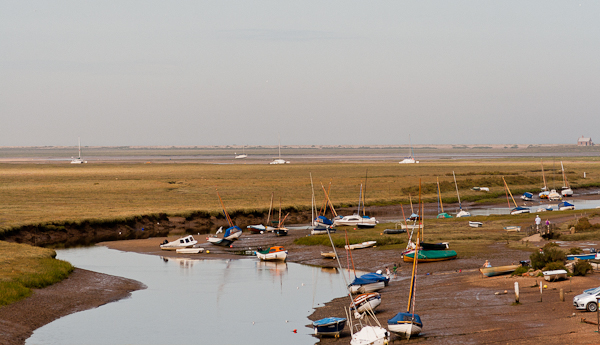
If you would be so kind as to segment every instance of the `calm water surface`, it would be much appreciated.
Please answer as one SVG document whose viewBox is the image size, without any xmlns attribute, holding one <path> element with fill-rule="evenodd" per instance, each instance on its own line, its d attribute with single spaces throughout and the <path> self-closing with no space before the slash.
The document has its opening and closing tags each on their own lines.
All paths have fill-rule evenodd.
<svg viewBox="0 0 600 345">
<path fill-rule="evenodd" d="M 291 263 L 266 263 L 251 259 L 229 260 L 199 260 L 169 259 L 165 261 L 160 257 L 112 250 L 104 247 L 57 250 L 58 258 L 71 262 L 76 267 L 137 280 L 147 285 L 147 289 L 133 292 L 132 297 L 93 309 L 69 315 L 40 328 L 26 341 L 26 345 L 49 344 L 215 344 L 314 344 L 316 339 L 311 336 L 313 330 L 304 326 L 312 322 L 306 318 L 318 305 L 344 295 L 345 291 L 341 275 L 324 269 Z"/>
</svg>

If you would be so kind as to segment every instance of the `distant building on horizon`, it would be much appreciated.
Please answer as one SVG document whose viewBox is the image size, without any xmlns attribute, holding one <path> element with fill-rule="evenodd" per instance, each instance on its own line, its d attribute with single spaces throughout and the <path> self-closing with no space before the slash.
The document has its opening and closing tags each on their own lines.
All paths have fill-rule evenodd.
<svg viewBox="0 0 600 345">
<path fill-rule="evenodd" d="M 591 138 L 589 137 L 584 137 L 582 134 L 581 138 L 578 139 L 577 144 L 579 146 L 594 146 L 594 143 L 593 143 Z"/>
</svg>

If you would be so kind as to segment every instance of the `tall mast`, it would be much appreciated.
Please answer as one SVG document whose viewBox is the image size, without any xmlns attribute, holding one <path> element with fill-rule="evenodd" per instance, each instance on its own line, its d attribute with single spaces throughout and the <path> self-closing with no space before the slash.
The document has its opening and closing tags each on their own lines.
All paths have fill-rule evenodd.
<svg viewBox="0 0 600 345">
<path fill-rule="evenodd" d="M 80 141 L 80 137 L 78 137 L 78 144 L 79 150 L 79 154 L 78 158 L 81 159 L 81 150 Z"/>
<path fill-rule="evenodd" d="M 541 159 L 541 166 L 543 178 L 544 186 L 543 191 L 544 191 L 548 190 L 547 185 L 545 178 L 544 170 L 543 165 L 543 159 Z"/>
<path fill-rule="evenodd" d="M 453 175 L 456 189 L 457 193 L 458 200 L 459 204 L 459 209 L 462 210 L 460 198 L 458 189 L 456 180 L 454 171 L 453 170 Z"/>
</svg>

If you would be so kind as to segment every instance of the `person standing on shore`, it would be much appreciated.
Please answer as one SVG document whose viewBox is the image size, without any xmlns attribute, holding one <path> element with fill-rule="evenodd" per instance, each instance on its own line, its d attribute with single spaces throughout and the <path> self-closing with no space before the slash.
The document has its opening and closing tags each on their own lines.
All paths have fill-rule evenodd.
<svg viewBox="0 0 600 345">
<path fill-rule="evenodd" d="M 539 230 L 541 223 L 541 219 L 538 214 L 537 216 L 536 214 L 535 222 L 536 226 L 536 230 Z"/>
</svg>

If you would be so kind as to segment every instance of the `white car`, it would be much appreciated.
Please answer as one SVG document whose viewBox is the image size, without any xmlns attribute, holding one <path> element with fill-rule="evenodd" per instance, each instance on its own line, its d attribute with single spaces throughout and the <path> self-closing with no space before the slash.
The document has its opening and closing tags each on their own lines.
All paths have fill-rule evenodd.
<svg viewBox="0 0 600 345">
<path fill-rule="evenodd" d="M 600 298 L 600 287 L 586 290 L 582 294 L 578 295 L 573 298 L 573 305 L 579 310 L 586 310 L 592 312 L 597 312 L 598 309 L 597 298 Z"/>
</svg>

